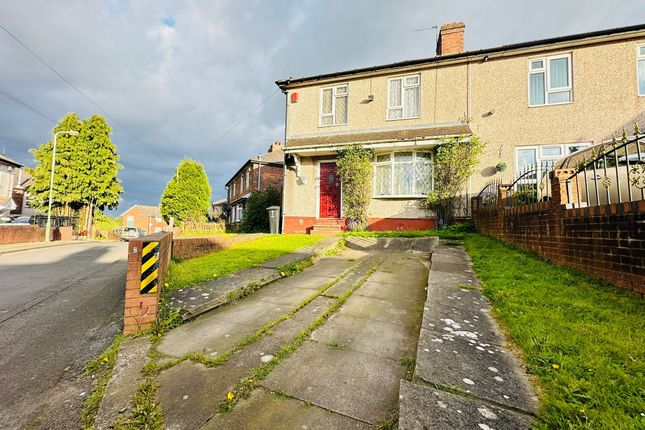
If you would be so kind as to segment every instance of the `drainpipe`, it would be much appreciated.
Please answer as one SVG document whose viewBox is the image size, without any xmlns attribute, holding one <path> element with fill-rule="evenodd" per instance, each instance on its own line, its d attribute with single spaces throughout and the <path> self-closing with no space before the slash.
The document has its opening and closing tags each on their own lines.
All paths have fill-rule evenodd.
<svg viewBox="0 0 645 430">
<path fill-rule="evenodd" d="M 282 197 L 281 220 L 281 224 L 279 227 L 279 231 L 282 235 L 284 231 L 285 212 L 285 208 L 286 194 L 285 192 L 286 188 L 286 183 L 287 169 L 285 161 L 283 157 L 283 187 L 281 191 Z M 288 91 L 282 89 L 282 91 L 285 96 L 285 109 L 284 130 L 283 151 L 287 144 L 288 111 Z"/>
<path fill-rule="evenodd" d="M 260 161 L 258 164 L 258 173 L 257 190 L 260 191 L 261 189 L 261 168 L 262 164 Z M 261 156 L 257 157 L 261 159 Z"/>
</svg>

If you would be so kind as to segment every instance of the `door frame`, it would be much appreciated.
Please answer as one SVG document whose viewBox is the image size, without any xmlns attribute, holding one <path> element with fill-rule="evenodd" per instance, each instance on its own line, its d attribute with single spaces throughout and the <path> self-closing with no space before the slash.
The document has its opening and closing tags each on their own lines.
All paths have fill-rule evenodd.
<svg viewBox="0 0 645 430">
<path fill-rule="evenodd" d="M 327 163 L 333 163 L 337 165 L 338 159 L 321 159 L 316 161 L 316 197 L 316 219 L 320 219 L 320 194 L 321 190 L 320 185 L 320 165 Z M 344 218 L 343 209 L 343 199 L 342 180 L 340 183 L 340 219 Z M 328 219 L 334 219 L 332 218 L 325 218 Z"/>
</svg>

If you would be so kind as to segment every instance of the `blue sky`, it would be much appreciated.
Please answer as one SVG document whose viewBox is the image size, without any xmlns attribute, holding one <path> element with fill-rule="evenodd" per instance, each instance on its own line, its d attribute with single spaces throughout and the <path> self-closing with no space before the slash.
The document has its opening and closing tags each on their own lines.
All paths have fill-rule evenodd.
<svg viewBox="0 0 645 430">
<path fill-rule="evenodd" d="M 126 189 L 118 213 L 135 203 L 157 204 L 164 187 L 180 160 L 189 156 L 204 163 L 216 199 L 224 196 L 224 183 L 248 157 L 262 153 L 273 141 L 283 139 L 284 98 L 273 82 L 278 79 L 336 71 L 434 55 L 434 31 L 417 32 L 413 30 L 454 21 L 466 22 L 465 47 L 470 50 L 537 39 L 644 23 L 645 13 L 641 0 L 603 1 L 545 0 L 541 2 L 475 1 L 377 1 L 369 0 L 337 1 L 227 1 L 113 0 L 89 1 L 3 0 L 0 4 L 0 23 L 36 52 L 120 124 L 109 120 L 124 169 L 119 175 Z M 27 165 L 34 163 L 28 149 L 48 140 L 55 120 L 71 110 L 86 118 L 99 110 L 48 69 L 8 35 L 0 30 L 0 89 L 37 110 L 40 115 L 0 94 L 0 152 Z M 249 113 L 268 98 L 261 108 Z"/>
</svg>

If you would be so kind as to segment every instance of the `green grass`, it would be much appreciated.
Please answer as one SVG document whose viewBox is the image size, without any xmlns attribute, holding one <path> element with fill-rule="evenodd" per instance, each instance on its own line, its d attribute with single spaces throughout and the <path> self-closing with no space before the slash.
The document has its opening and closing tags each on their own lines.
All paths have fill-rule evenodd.
<svg viewBox="0 0 645 430">
<path fill-rule="evenodd" d="M 532 254 L 520 251 L 493 239 L 478 235 L 466 235 L 465 246 L 473 260 L 474 268 L 482 282 L 484 294 L 491 300 L 495 314 L 511 339 L 522 350 L 529 373 L 535 375 L 541 391 L 541 407 L 536 428 L 570 429 L 574 428 L 615 429 L 645 428 L 645 323 L 645 301 L 636 295 L 605 284 L 579 272 L 560 266 L 553 265 Z"/>
<path fill-rule="evenodd" d="M 230 248 L 187 260 L 171 263 L 165 282 L 169 286 L 165 286 L 166 292 L 187 286 L 197 286 L 209 280 L 225 276 L 240 270 L 255 266 L 265 261 L 273 259 L 302 247 L 310 245 L 320 240 L 320 236 L 302 235 L 269 235 L 236 245 Z"/>
<path fill-rule="evenodd" d="M 188 237 L 206 237 L 219 236 L 224 237 L 235 236 L 239 234 L 233 233 L 227 233 L 222 231 L 208 230 L 200 230 L 186 231 L 182 230 L 178 236 L 183 238 Z"/>
<path fill-rule="evenodd" d="M 444 239 L 463 240 L 466 233 L 474 232 L 474 226 L 471 224 L 458 224 L 445 228 L 426 230 L 402 231 L 371 231 L 353 232 L 345 233 L 344 236 L 349 237 L 391 237 L 414 238 L 434 236 Z"/>
</svg>

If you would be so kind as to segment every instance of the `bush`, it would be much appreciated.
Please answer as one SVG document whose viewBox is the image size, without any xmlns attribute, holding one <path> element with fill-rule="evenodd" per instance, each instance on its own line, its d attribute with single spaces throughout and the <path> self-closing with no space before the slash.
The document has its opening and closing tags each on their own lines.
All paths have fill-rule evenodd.
<svg viewBox="0 0 645 430">
<path fill-rule="evenodd" d="M 260 232 L 269 232 L 269 215 L 266 209 L 271 206 L 280 206 L 281 202 L 281 196 L 279 191 L 269 187 L 266 191 L 254 191 L 246 202 L 242 220 L 241 231 L 245 233 Z"/>
<path fill-rule="evenodd" d="M 372 151 L 359 144 L 351 145 L 339 152 L 337 164 L 338 168 L 338 172 L 341 179 L 343 198 L 343 212 L 347 220 L 348 228 L 352 231 L 362 231 L 366 229 L 368 224 L 368 208 L 371 200 L 373 169 L 372 165 L 373 155 Z"/>
<path fill-rule="evenodd" d="M 161 200 L 161 213 L 165 221 L 169 223 L 171 217 L 174 218 L 175 225 L 179 226 L 186 221 L 193 221 L 198 222 L 206 220 L 206 215 L 210 205 L 211 190 L 206 173 L 202 164 L 195 161 L 186 159 L 182 161 L 178 167 L 174 176 L 168 183 L 163 193 Z"/>
</svg>

